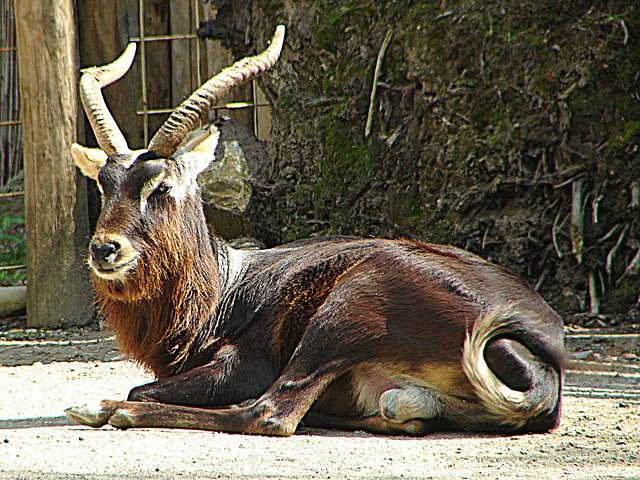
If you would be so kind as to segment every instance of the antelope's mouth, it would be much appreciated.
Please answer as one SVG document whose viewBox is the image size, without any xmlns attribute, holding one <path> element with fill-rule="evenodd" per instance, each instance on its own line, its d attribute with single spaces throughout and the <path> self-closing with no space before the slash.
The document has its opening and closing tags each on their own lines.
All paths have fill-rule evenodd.
<svg viewBox="0 0 640 480">
<path fill-rule="evenodd" d="M 93 257 L 90 257 L 89 264 L 94 274 L 98 277 L 104 280 L 122 280 L 126 275 L 137 263 L 137 256 L 133 256 L 132 258 L 125 260 L 121 260 L 117 263 L 103 262 L 96 261 Z"/>
<path fill-rule="evenodd" d="M 91 242 L 88 262 L 94 274 L 98 277 L 105 280 L 123 280 L 125 275 L 129 271 L 136 265 L 139 254 L 128 239 L 123 235 L 108 233 L 102 233 L 95 235 Z"/>
</svg>

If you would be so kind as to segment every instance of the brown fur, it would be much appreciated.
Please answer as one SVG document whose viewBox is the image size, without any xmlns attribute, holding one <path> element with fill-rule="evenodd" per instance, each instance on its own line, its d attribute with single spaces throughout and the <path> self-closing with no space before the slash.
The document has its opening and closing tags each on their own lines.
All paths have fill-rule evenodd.
<svg viewBox="0 0 640 480">
<path fill-rule="evenodd" d="M 302 421 L 310 425 L 396 434 L 421 435 L 437 429 L 469 429 L 508 432 L 539 432 L 555 427 L 559 420 L 563 347 L 562 320 L 522 278 L 460 249 L 407 240 L 373 240 L 339 237 L 306 240 L 250 254 L 240 254 L 209 236 L 195 177 L 210 163 L 219 134 L 210 130 L 180 151 L 152 142 L 148 150 L 112 152 L 108 158 L 75 147 L 74 156 L 84 172 L 99 182 L 104 203 L 89 253 L 97 307 L 117 336 L 123 351 L 155 373 L 158 381 L 132 389 L 126 402 L 103 402 L 99 409 L 71 408 L 66 413 L 75 421 L 92 426 L 193 428 L 231 432 L 291 435 Z M 192 125 L 179 123 L 199 110 L 213 93 L 208 88 L 198 91 L 169 122 L 172 131 L 187 129 Z M 171 146 L 182 138 L 161 136 Z M 112 151 L 109 135 L 103 132 L 102 141 Z"/>
<path fill-rule="evenodd" d="M 173 214 L 162 217 L 154 230 L 154 235 L 146 238 L 144 252 L 133 272 L 127 276 L 126 283 L 115 281 L 106 281 L 92 274 L 92 280 L 100 313 L 117 335 L 121 349 L 137 361 L 151 369 L 158 378 L 165 378 L 180 372 L 188 354 L 199 321 L 212 316 L 218 299 L 218 280 L 217 267 L 212 251 L 206 252 L 209 241 L 200 243 L 196 236 L 181 238 L 180 232 L 199 215 L 199 202 L 192 201 L 181 207 L 179 212 L 174 204 Z"/>
<path fill-rule="evenodd" d="M 240 283 L 220 297 L 220 281 L 215 251 L 207 234 L 200 203 L 192 198 L 178 208 L 171 199 L 146 233 L 132 240 L 144 252 L 124 282 L 105 281 L 94 276 L 97 301 L 110 326 L 115 330 L 124 351 L 156 373 L 159 382 L 132 390 L 130 400 L 201 406 L 221 406 L 259 396 L 271 407 L 247 410 L 252 420 L 239 420 L 241 427 L 212 420 L 214 429 L 288 435 L 307 411 L 309 425 L 368 429 L 375 432 L 421 434 L 440 428 L 510 428 L 484 404 L 461 366 L 464 338 L 485 309 L 490 311 L 503 293 L 520 302 L 522 308 L 509 314 L 517 317 L 533 307 L 548 321 L 557 321 L 548 307 L 516 276 L 466 252 L 454 248 L 408 241 L 342 239 L 303 242 L 265 252 L 249 263 Z M 432 399 L 438 418 L 395 423 L 378 413 L 380 397 L 391 388 L 400 393 L 407 387 L 416 398 Z M 273 404 L 265 398 L 284 392 L 276 406 L 288 409 L 286 419 L 275 431 L 267 426 Z M 105 213 L 101 226 L 136 232 L 135 220 L 113 219 Z M 153 421 L 166 426 L 195 426 L 173 417 L 171 407 Z M 515 408 L 506 419 L 525 431 L 529 417 Z M 113 407 L 118 411 L 142 412 L 144 407 L 134 403 L 129 407 Z M 557 421 L 552 418 L 535 423 L 542 431 Z M 247 302 L 247 309 L 239 311 L 231 300 Z M 219 391 L 211 390 L 219 381 L 229 384 Z M 556 404 L 541 407 L 540 419 Z M 156 426 L 134 419 L 132 426 Z M 205 429 L 209 421 L 203 417 L 196 423 Z M 522 325 L 519 319 L 508 327 Z M 306 370 L 318 371 L 307 377 Z"/>
</svg>

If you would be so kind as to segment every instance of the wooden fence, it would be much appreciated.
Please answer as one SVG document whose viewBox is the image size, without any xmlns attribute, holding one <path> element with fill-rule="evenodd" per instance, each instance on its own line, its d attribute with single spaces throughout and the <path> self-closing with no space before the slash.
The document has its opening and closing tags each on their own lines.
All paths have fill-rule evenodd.
<svg viewBox="0 0 640 480">
<path fill-rule="evenodd" d="M 86 0 L 78 4 L 80 58 L 82 67 L 105 63 L 120 54 L 130 40 L 139 44 L 137 56 L 129 74 L 104 92 L 106 100 L 132 148 L 141 148 L 165 120 L 172 109 L 180 103 L 205 80 L 233 62 L 233 58 L 218 42 L 204 41 L 197 39 L 196 31 L 200 22 L 210 19 L 215 13 L 211 4 L 203 5 L 202 0 L 174 0 L 170 2 L 155 0 L 132 0 L 122 1 Z M 270 112 L 264 96 L 254 84 L 247 84 L 232 91 L 229 96 L 220 102 L 222 106 L 211 112 L 211 118 L 221 115 L 228 116 L 254 131 L 259 138 L 267 139 Z"/>
<path fill-rule="evenodd" d="M 122 79 L 104 90 L 105 99 L 131 148 L 141 148 L 167 117 L 170 111 L 212 74 L 232 63 L 233 59 L 215 42 L 204 42 L 195 36 L 198 24 L 215 14 L 212 4 L 203 5 L 202 0 L 86 0 L 74 4 L 73 0 L 0 0 L 2 37 L 0 45 L 0 62 L 14 62 L 13 66 L 2 64 L 2 72 L 12 71 L 11 84 L 4 81 L 0 86 L 0 122 L 0 141 L 11 134 L 11 151 L 2 149 L 0 180 L 13 176 L 21 167 L 21 155 L 24 148 L 25 204 L 27 224 L 27 312 L 29 326 L 50 326 L 87 323 L 93 316 L 84 258 L 90 231 L 90 208 L 85 180 L 78 175 L 68 154 L 69 142 L 76 140 L 91 147 L 97 145 L 84 113 L 79 111 L 76 88 L 79 68 L 110 62 L 119 55 L 130 40 L 139 43 L 138 55 L 130 72 Z M 229 108 L 216 109 L 211 116 L 225 115 L 252 129 L 263 139 L 268 135 L 269 109 L 256 107 L 266 103 L 254 83 L 235 90 L 223 101 Z M 16 57 L 20 72 L 21 110 L 15 86 Z M 17 37 L 13 44 L 12 4 L 14 2 Z M 6 88 L 14 90 L 10 101 L 4 101 Z M 25 148 L 19 143 L 21 132 Z"/>
<path fill-rule="evenodd" d="M 20 117 L 20 108 L 18 87 L 17 50 L 15 44 L 15 28 L 12 4 L 12 0 L 0 0 L 0 132 L 0 187 L 5 185 L 22 170 L 22 147 Z"/>
</svg>

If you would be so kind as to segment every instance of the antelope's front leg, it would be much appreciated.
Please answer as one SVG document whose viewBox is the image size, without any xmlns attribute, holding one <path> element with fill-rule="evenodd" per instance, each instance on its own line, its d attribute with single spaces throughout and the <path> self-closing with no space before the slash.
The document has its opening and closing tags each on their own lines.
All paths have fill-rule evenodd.
<svg viewBox="0 0 640 480">
<path fill-rule="evenodd" d="M 102 400 L 95 408 L 90 406 L 74 407 L 65 410 L 67 417 L 78 424 L 99 428 L 108 424 L 118 428 L 124 429 L 136 427 L 158 427 L 212 430 L 241 431 L 233 428 L 233 424 L 238 422 L 230 422 L 228 413 L 233 410 L 239 410 L 244 407 L 233 407 L 229 409 L 222 410 L 223 415 L 219 415 L 218 411 L 189 407 L 185 407 L 146 402 Z M 235 411 L 234 415 L 241 412 Z M 213 423 L 217 427 L 212 427 Z"/>
<path fill-rule="evenodd" d="M 65 413 L 69 419 L 76 423 L 93 427 L 98 428 L 107 424 L 114 413 L 125 402 L 119 401 L 103 400 L 95 407 L 87 405 L 79 407 L 71 407 L 65 410 Z"/>
<path fill-rule="evenodd" d="M 288 436 L 294 433 L 300 421 L 317 398 L 336 377 L 340 372 L 333 370 L 301 377 L 281 376 L 271 388 L 257 400 L 251 403 L 219 409 L 208 409 L 147 402 L 124 401 L 120 402 L 103 401 L 97 411 L 93 411 L 85 407 L 68 409 L 66 412 L 69 418 L 78 423 L 95 427 L 99 427 L 108 423 L 116 428 L 149 427 L 193 429 L 281 436 Z"/>
</svg>

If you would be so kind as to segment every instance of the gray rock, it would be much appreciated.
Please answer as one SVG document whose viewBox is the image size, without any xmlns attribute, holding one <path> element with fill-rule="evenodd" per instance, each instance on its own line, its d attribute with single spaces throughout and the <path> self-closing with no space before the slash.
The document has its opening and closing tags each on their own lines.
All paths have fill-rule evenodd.
<svg viewBox="0 0 640 480">
<path fill-rule="evenodd" d="M 221 141 L 216 151 L 218 157 L 198 176 L 198 182 L 200 186 L 205 204 L 214 208 L 240 214 L 245 212 L 250 200 L 252 191 L 248 178 L 248 168 L 246 159 L 243 151 L 237 140 Z"/>
</svg>

